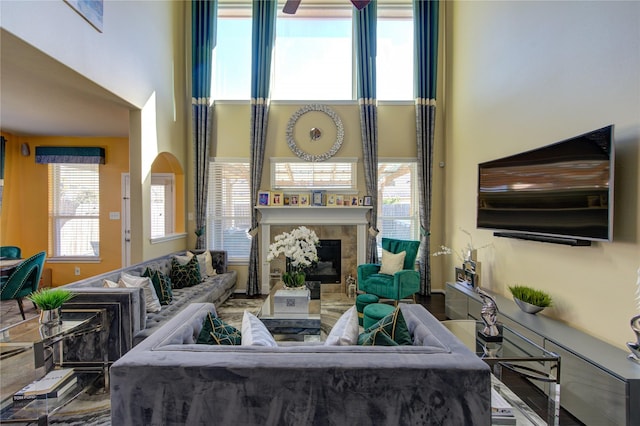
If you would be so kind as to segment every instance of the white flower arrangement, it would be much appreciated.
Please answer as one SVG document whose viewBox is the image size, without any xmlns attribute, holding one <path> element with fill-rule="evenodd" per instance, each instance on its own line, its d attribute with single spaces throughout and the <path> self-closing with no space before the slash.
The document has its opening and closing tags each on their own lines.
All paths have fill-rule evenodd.
<svg viewBox="0 0 640 426">
<path fill-rule="evenodd" d="M 287 258 L 287 271 L 283 276 L 283 281 L 289 286 L 300 286 L 304 284 L 304 269 L 310 266 L 318 260 L 317 251 L 317 246 L 319 243 L 319 239 L 314 231 L 309 229 L 304 226 L 301 226 L 289 232 L 285 232 L 276 236 L 273 243 L 269 246 L 269 252 L 267 256 L 267 261 L 271 262 L 282 254 Z"/>
<path fill-rule="evenodd" d="M 439 251 L 432 254 L 432 256 L 449 255 L 455 253 L 459 260 L 464 262 L 471 259 L 472 252 L 491 246 L 491 244 L 487 244 L 483 246 L 476 248 L 473 244 L 473 238 L 470 232 L 469 232 L 461 228 L 459 230 L 468 235 L 469 241 L 464 247 L 458 251 L 455 251 L 448 247 L 441 244 Z"/>
</svg>

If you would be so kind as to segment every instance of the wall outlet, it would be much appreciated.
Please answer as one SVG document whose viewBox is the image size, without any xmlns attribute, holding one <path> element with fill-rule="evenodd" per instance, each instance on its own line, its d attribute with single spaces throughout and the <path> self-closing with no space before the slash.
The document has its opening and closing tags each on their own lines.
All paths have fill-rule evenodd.
<svg viewBox="0 0 640 426">
<path fill-rule="evenodd" d="M 74 270 L 74 274 L 77 276 L 81 275 L 80 274 L 80 267 L 78 267 L 76 266 Z"/>
</svg>

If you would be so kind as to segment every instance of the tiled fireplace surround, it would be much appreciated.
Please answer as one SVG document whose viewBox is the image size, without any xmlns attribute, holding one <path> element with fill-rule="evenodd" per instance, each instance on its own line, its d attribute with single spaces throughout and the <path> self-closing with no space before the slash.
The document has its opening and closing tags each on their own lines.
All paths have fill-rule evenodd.
<svg viewBox="0 0 640 426">
<path fill-rule="evenodd" d="M 257 207 L 261 213 L 261 271 L 262 293 L 269 294 L 269 274 L 273 269 L 278 268 L 284 271 L 284 261 L 270 263 L 266 261 L 269 246 L 273 241 L 275 236 L 283 232 L 288 232 L 297 227 L 303 225 L 315 231 L 320 239 L 341 239 L 341 284 L 322 284 L 322 292 L 345 292 L 345 278 L 350 274 L 355 278 L 357 273 L 356 269 L 358 264 L 364 263 L 366 246 L 367 220 L 366 216 L 370 207 L 262 207 Z"/>
</svg>

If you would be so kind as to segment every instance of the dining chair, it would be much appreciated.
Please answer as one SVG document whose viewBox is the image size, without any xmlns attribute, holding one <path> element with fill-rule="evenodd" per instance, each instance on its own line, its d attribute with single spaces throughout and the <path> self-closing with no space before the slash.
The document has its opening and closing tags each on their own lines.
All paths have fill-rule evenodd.
<svg viewBox="0 0 640 426">
<path fill-rule="evenodd" d="M 21 250 L 19 247 L 15 246 L 0 246 L 0 258 L 13 259 L 19 259 L 21 256 Z"/>
<path fill-rule="evenodd" d="M 16 299 L 23 319 L 27 319 L 25 317 L 22 299 L 28 296 L 33 292 L 37 290 L 43 269 L 46 252 L 43 251 L 25 260 L 19 264 L 3 284 L 0 290 L 0 300 L 5 300 Z"/>
</svg>

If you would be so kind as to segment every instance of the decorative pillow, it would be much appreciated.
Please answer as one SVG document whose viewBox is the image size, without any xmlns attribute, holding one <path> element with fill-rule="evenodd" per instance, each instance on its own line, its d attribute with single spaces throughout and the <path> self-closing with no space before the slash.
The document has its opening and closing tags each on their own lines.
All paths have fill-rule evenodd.
<svg viewBox="0 0 640 426">
<path fill-rule="evenodd" d="M 196 257 L 194 255 L 185 265 L 181 265 L 175 257 L 172 260 L 172 266 L 170 276 L 173 288 L 180 288 L 189 287 L 197 284 L 202 281 L 198 262 Z"/>
<path fill-rule="evenodd" d="M 203 326 L 196 342 L 198 344 L 221 345 L 241 345 L 241 334 L 239 330 L 232 326 L 227 324 L 219 318 L 210 313 L 209 313 L 203 322 Z"/>
<path fill-rule="evenodd" d="M 412 339 L 405 320 L 399 307 L 359 335 L 358 340 L 358 345 L 371 346 L 377 345 L 385 346 L 408 345 L 412 345 Z"/>
<path fill-rule="evenodd" d="M 189 251 L 187 251 L 185 255 L 175 255 L 174 257 L 178 262 L 181 265 L 186 265 L 194 256 L 194 254 Z"/>
<path fill-rule="evenodd" d="M 118 283 L 116 282 L 105 279 L 103 281 L 103 287 L 106 288 L 118 288 L 120 287 Z"/>
<path fill-rule="evenodd" d="M 325 342 L 325 345 L 354 345 L 358 343 L 359 331 L 358 313 L 355 304 L 345 312 L 337 321 L 331 330 Z"/>
<path fill-rule="evenodd" d="M 159 300 L 162 305 L 168 305 L 172 301 L 173 297 L 172 291 L 171 282 L 170 278 L 158 270 L 153 270 L 147 267 L 142 275 L 144 277 L 149 277 L 151 280 Z"/>
<path fill-rule="evenodd" d="M 259 318 L 245 310 L 243 317 L 241 335 L 241 344 L 244 346 L 260 346 L 277 347 L 277 343 L 269 331 Z"/>
<path fill-rule="evenodd" d="M 148 277 L 142 277 L 130 275 L 122 272 L 118 283 L 120 287 L 143 288 L 145 299 L 146 312 L 158 312 L 161 310 L 161 306 L 152 283 Z"/>
<path fill-rule="evenodd" d="M 209 250 L 205 250 L 203 253 L 196 255 L 199 264 L 201 275 L 212 276 L 216 275 L 217 271 L 213 267 L 211 254 Z"/>
<path fill-rule="evenodd" d="M 383 249 L 382 252 L 382 258 L 381 265 L 379 273 L 389 275 L 393 275 L 403 269 L 404 260 L 406 255 L 406 250 L 396 254 L 389 252 Z"/>
</svg>

